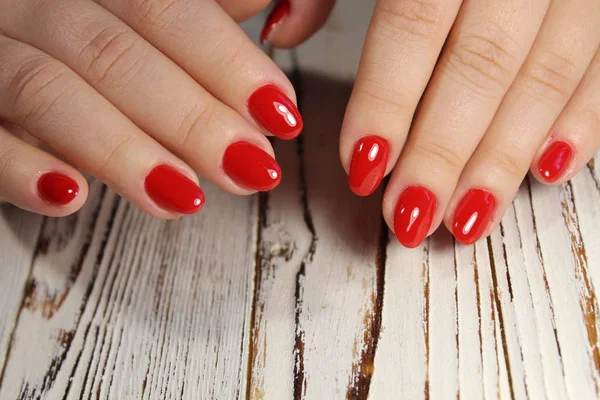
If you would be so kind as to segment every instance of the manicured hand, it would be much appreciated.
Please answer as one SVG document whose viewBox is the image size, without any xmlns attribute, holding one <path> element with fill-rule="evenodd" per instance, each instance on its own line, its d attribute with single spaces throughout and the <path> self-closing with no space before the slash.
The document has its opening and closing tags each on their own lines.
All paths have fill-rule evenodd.
<svg viewBox="0 0 600 400">
<path fill-rule="evenodd" d="M 0 199 L 25 209 L 52 216 L 63 216 L 76 211 L 85 202 L 88 188 L 85 179 L 74 167 L 78 167 L 94 175 L 147 213 L 162 218 L 171 218 L 196 212 L 204 205 L 204 197 L 194 170 L 229 192 L 242 195 L 274 188 L 282 177 L 266 135 L 271 134 L 283 139 L 293 139 L 302 130 L 302 120 L 296 108 L 294 90 L 282 71 L 245 35 L 236 22 L 261 10 L 267 2 L 259 0 L 232 1 L 190 0 L 1 0 L 0 5 L 0 138 Z M 35 144 L 40 140 L 50 151 L 44 151 Z"/>
<path fill-rule="evenodd" d="M 595 0 L 380 0 L 376 4 L 366 40 L 356 81 L 341 133 L 340 155 L 352 189 L 358 195 L 368 195 L 376 189 L 384 176 L 393 172 L 383 200 L 383 214 L 400 242 L 408 247 L 416 247 L 443 222 L 461 243 L 470 244 L 489 234 L 500 221 L 528 170 L 543 183 L 556 184 L 572 178 L 593 156 L 600 144 L 600 3 Z M 290 16 L 280 19 L 269 39 L 274 45 L 295 45 L 290 25 L 306 6 L 303 1 L 294 0 L 281 6 Z M 331 0 L 306 1 L 314 8 L 330 9 Z M 312 22 L 323 17 L 312 16 Z"/>
</svg>

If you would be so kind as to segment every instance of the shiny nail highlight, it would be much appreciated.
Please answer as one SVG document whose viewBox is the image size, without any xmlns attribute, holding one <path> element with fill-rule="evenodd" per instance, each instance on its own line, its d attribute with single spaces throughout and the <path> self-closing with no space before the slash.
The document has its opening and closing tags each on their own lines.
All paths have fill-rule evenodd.
<svg viewBox="0 0 600 400">
<path fill-rule="evenodd" d="M 349 176 L 349 186 L 354 193 L 360 196 L 365 196 L 369 195 L 375 191 L 383 178 L 386 169 L 389 152 L 389 145 L 386 140 L 378 136 L 367 136 L 360 139 L 355 145 L 350 165 Z"/>
<path fill-rule="evenodd" d="M 303 120 L 295 104 L 275 85 L 266 85 L 256 90 L 250 97 L 247 104 L 251 115 L 259 124 L 271 133 L 281 139 L 292 139 L 299 135 L 303 127 Z"/>
<path fill-rule="evenodd" d="M 437 200 L 434 194 L 427 189 L 421 186 L 408 186 L 399 197 L 396 206 L 394 217 L 394 230 L 397 238 L 402 245 L 409 248 L 413 248 L 419 246 L 423 241 L 427 235 L 431 226 L 437 205 Z"/>
<path fill-rule="evenodd" d="M 69 204 L 77 195 L 79 191 L 79 187 L 76 181 L 65 175 L 55 172 L 50 172 L 41 176 L 38 181 L 37 186 L 38 192 L 41 198 L 47 202 L 56 205 L 63 206 Z"/>
<path fill-rule="evenodd" d="M 205 197 L 203 192 L 197 184 L 170 166 L 165 165 L 161 165 L 154 168 L 148 175 L 145 180 L 145 189 L 150 198 L 158 205 L 162 208 L 179 213 L 186 214 L 192 214 L 198 212 L 203 206 L 205 202 Z"/>
<path fill-rule="evenodd" d="M 567 169 L 572 158 L 573 151 L 571 146 L 567 143 L 563 141 L 556 141 L 550 145 L 538 161 L 538 171 L 541 177 L 548 183 L 552 183 L 558 180 L 564 173 L 566 169 Z"/>
<path fill-rule="evenodd" d="M 260 35 L 260 43 L 263 44 L 267 42 L 272 31 L 277 24 L 281 22 L 281 20 L 287 16 L 290 10 L 290 4 L 289 0 L 282 0 L 273 10 L 267 19 L 262 31 Z"/>
<path fill-rule="evenodd" d="M 259 191 L 268 191 L 276 187 L 279 183 L 281 179 L 281 169 L 277 162 L 266 152 L 255 145 L 245 141 L 240 141 L 230 145 L 226 150 L 223 159 L 223 169 L 228 176 L 237 183 L 242 186 Z"/>
<path fill-rule="evenodd" d="M 472 189 L 467 192 L 461 200 L 455 210 L 452 228 L 453 233 L 456 239 L 463 244 L 468 245 L 477 241 L 484 233 L 493 217 L 496 206 L 496 198 L 489 192 L 482 189 Z"/>
</svg>

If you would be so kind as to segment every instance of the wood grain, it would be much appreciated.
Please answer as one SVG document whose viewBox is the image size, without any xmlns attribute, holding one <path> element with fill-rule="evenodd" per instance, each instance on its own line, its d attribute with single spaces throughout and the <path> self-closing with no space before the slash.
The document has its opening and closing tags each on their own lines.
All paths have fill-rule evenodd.
<svg viewBox="0 0 600 400">
<path fill-rule="evenodd" d="M 91 186 L 90 198 L 82 211 L 65 219 L 42 218 L 4 205 L 0 210 L 0 400 L 9 399 L 427 399 L 595 399 L 600 397 L 600 313 L 595 289 L 600 285 L 600 154 L 568 184 L 548 188 L 527 177 L 499 227 L 490 237 L 471 246 L 459 246 L 443 228 L 413 251 L 400 246 L 381 218 L 381 191 L 366 199 L 351 194 L 337 154 L 338 135 L 373 2 L 346 0 L 319 36 L 297 50 L 297 58 L 288 52 L 275 52 L 275 59 L 289 70 L 307 126 L 300 140 L 273 142 L 284 174 L 281 186 L 261 196 L 233 197 L 203 181 L 208 205 L 199 215 L 165 223 L 144 215 L 95 181 Z M 245 25 L 256 37 L 261 20 Z"/>
<path fill-rule="evenodd" d="M 31 275 L 27 283 L 23 302 L 0 389 L 0 398 L 159 398 L 233 398 L 242 396 L 245 389 L 247 344 L 252 278 L 252 258 L 255 242 L 256 203 L 253 198 L 236 198 L 205 184 L 207 201 L 212 203 L 215 211 L 179 221 L 160 222 L 142 214 L 95 182 L 91 187 L 90 199 L 82 211 L 69 218 L 47 220 L 36 250 Z"/>
</svg>

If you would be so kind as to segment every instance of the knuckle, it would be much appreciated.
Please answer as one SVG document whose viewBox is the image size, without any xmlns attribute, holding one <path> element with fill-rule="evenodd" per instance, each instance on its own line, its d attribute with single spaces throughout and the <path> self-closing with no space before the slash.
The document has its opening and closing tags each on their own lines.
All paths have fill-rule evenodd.
<svg viewBox="0 0 600 400">
<path fill-rule="evenodd" d="M 573 84 L 576 80 L 575 76 L 577 71 L 575 63 L 568 58 L 561 55 L 555 52 L 547 51 L 530 63 L 525 70 L 525 81 L 527 89 L 527 93 L 536 99 L 544 101 L 551 100 L 561 102 L 569 98 L 573 87 Z"/>
<path fill-rule="evenodd" d="M 140 39 L 132 30 L 114 25 L 107 27 L 100 31 L 87 43 L 78 56 L 78 63 L 85 72 L 84 75 L 93 87 L 104 84 L 110 84 L 116 86 L 123 86 L 130 78 L 143 64 L 145 53 L 140 47 Z"/>
<path fill-rule="evenodd" d="M 215 66 L 212 70 L 212 76 L 208 75 L 209 79 L 216 79 L 221 76 L 235 75 L 248 64 L 250 54 L 247 47 L 241 43 L 237 43 L 231 38 L 225 38 L 222 42 L 216 43 L 211 52 L 210 51 L 211 65 Z"/>
<path fill-rule="evenodd" d="M 449 171 L 453 173 L 457 173 L 461 171 L 467 161 L 455 151 L 451 145 L 442 144 L 435 141 L 428 140 L 418 142 L 411 151 L 415 152 L 417 157 L 424 159 L 428 165 L 438 170 L 442 170 Z"/>
<path fill-rule="evenodd" d="M 492 96 L 501 95 L 506 89 L 515 72 L 515 59 L 513 55 L 513 42 L 509 35 L 498 29 L 490 29 L 484 33 L 468 33 L 448 45 L 444 61 L 448 69 L 454 77 L 457 77 L 476 91 L 486 96 Z"/>
<path fill-rule="evenodd" d="M 21 154 L 22 145 L 16 143 L 8 147 L 1 152 L 0 153 L 0 186 L 4 182 L 4 178 L 6 174 L 10 172 L 13 167 L 19 164 L 20 160 L 22 159 Z M 0 188 L 0 192 L 2 192 L 1 186 Z"/>
<path fill-rule="evenodd" d="M 414 98 L 410 95 L 402 94 L 398 91 L 385 86 L 383 82 L 379 82 L 373 78 L 368 78 L 363 86 L 361 84 L 357 94 L 365 99 L 365 103 L 369 105 L 369 109 L 381 114 L 401 115 L 405 116 L 410 115 L 414 112 L 414 106 L 412 107 L 404 103 L 401 99 Z"/>
<path fill-rule="evenodd" d="M 108 176 L 113 175 L 106 172 L 115 164 L 115 160 L 119 155 L 119 153 L 123 151 L 127 151 L 127 148 L 130 147 L 133 140 L 133 135 L 129 135 L 123 137 L 114 145 L 108 151 L 103 161 L 95 168 L 91 171 L 93 175 L 99 177 Z M 118 165 L 122 164 L 117 162 L 117 166 Z"/>
<path fill-rule="evenodd" d="M 206 104 L 198 103 L 189 111 L 179 127 L 177 137 L 180 138 L 178 142 L 178 149 L 186 149 L 191 145 L 190 142 L 192 138 L 197 137 L 199 133 L 207 129 L 215 117 L 217 110 L 216 103 L 212 102 Z"/>
<path fill-rule="evenodd" d="M 186 9 L 182 5 L 185 0 L 127 0 L 131 16 L 135 17 L 136 19 L 145 24 L 162 28 L 169 23 L 170 18 L 166 17 L 170 12 L 177 9 Z"/>
<path fill-rule="evenodd" d="M 530 164 L 525 163 L 523 159 L 502 151 L 494 150 L 487 157 L 492 166 L 499 174 L 499 176 L 505 176 L 507 175 L 513 179 L 518 180 L 522 180 Z"/>
<path fill-rule="evenodd" d="M 8 86 L 8 91 L 11 96 L 14 105 L 13 114 L 17 120 L 23 122 L 32 121 L 40 121 L 52 108 L 52 107 L 69 88 L 69 86 L 65 78 L 67 77 L 67 70 L 58 63 L 54 62 L 49 58 L 44 56 L 40 56 L 29 59 L 23 62 L 14 75 Z"/>
<path fill-rule="evenodd" d="M 406 37 L 418 39 L 420 43 L 424 39 L 431 40 L 438 33 L 443 10 L 440 1 L 436 0 L 379 0 L 376 11 L 379 17 L 381 33 L 395 41 L 399 40 L 398 35 L 400 35 L 403 41 Z"/>
</svg>

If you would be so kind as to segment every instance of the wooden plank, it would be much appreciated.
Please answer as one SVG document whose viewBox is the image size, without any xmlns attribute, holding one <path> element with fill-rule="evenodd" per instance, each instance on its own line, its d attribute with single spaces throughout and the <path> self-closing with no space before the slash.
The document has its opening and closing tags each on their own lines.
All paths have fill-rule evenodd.
<svg viewBox="0 0 600 400">
<path fill-rule="evenodd" d="M 8 204 L 0 205 L 0 334 L 0 382 L 2 377 L 13 330 L 16 326 L 18 313 L 22 302 L 26 283 L 31 270 L 31 263 L 43 220 L 41 216 L 19 210 Z"/>
<path fill-rule="evenodd" d="M 20 317 L 0 391 L 0 398 L 174 398 L 237 398 L 243 396 L 246 385 L 247 340 L 253 278 L 252 271 L 255 250 L 256 203 L 253 197 L 237 197 L 227 194 L 208 184 L 204 184 L 207 201 L 206 209 L 197 215 L 170 222 L 159 221 L 143 214 L 95 182 L 91 187 L 90 198 L 82 211 L 69 218 L 49 220 L 42 234 Z"/>
<path fill-rule="evenodd" d="M 252 363 L 249 395 L 254 398 L 317 398 L 364 397 L 368 391 L 380 322 L 380 304 L 383 274 L 381 235 L 380 194 L 365 198 L 359 198 L 351 194 L 337 156 L 337 138 L 350 86 L 304 74 L 301 81 L 295 79 L 306 125 L 302 141 L 278 144 L 277 151 L 285 175 L 284 182 L 266 198 L 261 236 L 260 268 L 257 272 L 255 304 L 252 333 Z"/>
<path fill-rule="evenodd" d="M 538 184 L 532 184 L 532 200 L 539 242 L 554 312 L 554 322 L 564 368 L 566 390 L 569 397 L 574 399 L 587 398 L 594 398 L 598 396 L 598 374 L 594 354 L 597 349 L 596 325 L 599 318 L 593 297 L 589 297 L 591 293 L 583 272 L 589 267 L 580 256 L 580 234 L 578 230 L 578 221 L 590 211 L 582 209 L 575 212 L 569 183 L 561 188 L 545 187 Z"/>
</svg>

